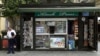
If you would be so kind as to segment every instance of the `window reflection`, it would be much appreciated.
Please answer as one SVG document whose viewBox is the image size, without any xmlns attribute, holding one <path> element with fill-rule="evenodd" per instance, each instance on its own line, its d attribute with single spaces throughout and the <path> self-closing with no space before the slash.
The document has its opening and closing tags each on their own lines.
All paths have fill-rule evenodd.
<svg viewBox="0 0 100 56">
<path fill-rule="evenodd" d="M 93 0 L 71 0 L 71 2 L 76 3 L 93 3 L 95 1 Z"/>
<path fill-rule="evenodd" d="M 95 0 L 20 0 L 21 4 L 42 4 L 55 5 L 60 5 L 70 3 L 94 3 Z"/>
<path fill-rule="evenodd" d="M 67 0 L 47 0 L 48 3 L 67 3 Z"/>
<path fill-rule="evenodd" d="M 47 4 L 50 3 L 48 4 L 53 4 L 57 3 L 55 4 L 63 3 L 67 3 L 68 0 L 20 0 L 21 4 L 45 4 L 43 3 Z"/>
<path fill-rule="evenodd" d="M 36 24 L 36 33 L 50 33 L 48 32 L 53 33 L 66 33 L 66 21 L 37 21 Z"/>
</svg>

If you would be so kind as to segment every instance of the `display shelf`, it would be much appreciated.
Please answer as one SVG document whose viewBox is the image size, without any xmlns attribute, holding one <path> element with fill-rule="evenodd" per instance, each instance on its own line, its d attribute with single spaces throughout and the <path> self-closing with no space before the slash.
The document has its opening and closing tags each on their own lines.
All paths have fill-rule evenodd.
<svg viewBox="0 0 100 56">
<path fill-rule="evenodd" d="M 49 34 L 52 35 L 67 35 L 67 33 L 55 33 L 53 34 Z"/>
<path fill-rule="evenodd" d="M 51 35 L 48 33 L 36 33 L 36 35 Z"/>
<path fill-rule="evenodd" d="M 38 49 L 49 49 L 51 48 L 42 47 L 40 48 L 35 48 Z"/>
</svg>

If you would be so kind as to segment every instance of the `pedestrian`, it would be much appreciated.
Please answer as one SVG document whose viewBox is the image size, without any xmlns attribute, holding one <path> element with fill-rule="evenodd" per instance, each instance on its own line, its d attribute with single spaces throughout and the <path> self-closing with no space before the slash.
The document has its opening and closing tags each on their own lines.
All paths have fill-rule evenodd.
<svg viewBox="0 0 100 56">
<path fill-rule="evenodd" d="M 8 53 L 7 51 L 8 54 L 13 53 L 14 54 L 15 53 L 14 48 L 15 40 L 14 39 L 16 35 L 16 34 L 15 30 L 10 27 L 8 27 L 7 35 L 8 39 Z"/>
</svg>

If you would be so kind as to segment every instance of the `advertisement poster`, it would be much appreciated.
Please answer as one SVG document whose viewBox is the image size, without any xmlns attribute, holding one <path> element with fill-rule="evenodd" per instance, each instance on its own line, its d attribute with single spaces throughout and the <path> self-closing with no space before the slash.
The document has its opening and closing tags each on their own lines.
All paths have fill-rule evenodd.
<svg viewBox="0 0 100 56">
<path fill-rule="evenodd" d="M 50 48 L 65 48 L 65 38 L 59 38 L 55 37 L 57 38 L 50 38 Z"/>
</svg>

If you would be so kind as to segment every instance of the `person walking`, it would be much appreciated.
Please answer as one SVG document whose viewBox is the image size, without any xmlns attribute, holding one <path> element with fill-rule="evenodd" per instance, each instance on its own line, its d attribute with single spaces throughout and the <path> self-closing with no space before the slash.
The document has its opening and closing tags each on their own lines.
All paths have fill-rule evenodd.
<svg viewBox="0 0 100 56">
<path fill-rule="evenodd" d="M 8 39 L 8 50 L 7 54 L 13 53 L 14 54 L 15 53 L 14 48 L 15 40 L 14 39 L 16 35 L 16 34 L 15 30 L 10 27 L 8 27 L 7 35 Z"/>
</svg>

